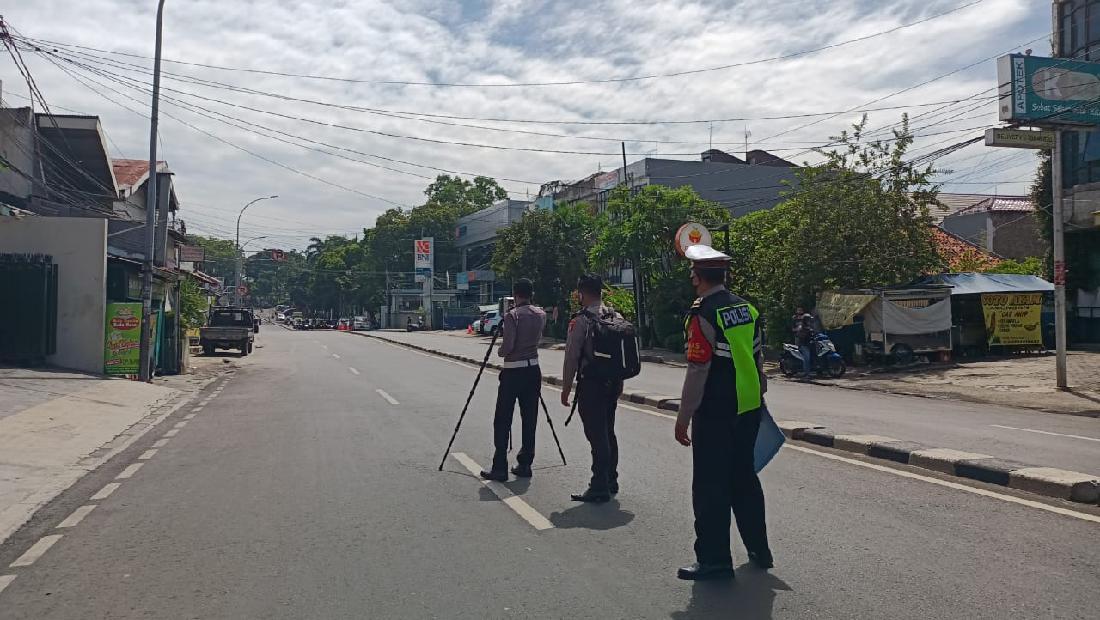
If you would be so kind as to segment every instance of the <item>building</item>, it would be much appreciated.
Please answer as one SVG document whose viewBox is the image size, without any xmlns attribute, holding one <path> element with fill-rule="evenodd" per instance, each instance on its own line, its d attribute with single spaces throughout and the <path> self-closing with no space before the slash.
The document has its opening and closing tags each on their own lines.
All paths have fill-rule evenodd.
<svg viewBox="0 0 1100 620">
<path fill-rule="evenodd" d="M 1047 245 L 1040 235 L 1034 203 L 1027 196 L 991 196 L 945 217 L 941 223 L 944 230 L 1002 257 L 1020 260 L 1031 257 L 1046 257 Z"/>
<path fill-rule="evenodd" d="M 508 199 L 497 202 L 487 208 L 458 219 L 456 224 L 455 243 L 461 255 L 461 270 L 456 276 L 456 289 L 464 291 L 463 298 L 470 303 L 487 304 L 506 294 L 509 288 L 507 283 L 498 281 L 490 266 L 494 246 L 499 231 L 520 220 L 527 211 L 536 207 L 532 202 Z"/>
</svg>

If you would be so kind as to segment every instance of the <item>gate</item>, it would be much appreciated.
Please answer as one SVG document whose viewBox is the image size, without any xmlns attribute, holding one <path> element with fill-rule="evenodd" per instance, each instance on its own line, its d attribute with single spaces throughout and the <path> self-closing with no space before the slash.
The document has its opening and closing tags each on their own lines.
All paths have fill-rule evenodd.
<svg viewBox="0 0 1100 620">
<path fill-rule="evenodd" d="M 54 264 L 52 256 L 39 254 L 0 254 L 0 360 L 22 364 L 35 365 L 44 363 L 46 356 L 56 353 L 57 346 L 58 280 L 58 265 Z"/>
</svg>

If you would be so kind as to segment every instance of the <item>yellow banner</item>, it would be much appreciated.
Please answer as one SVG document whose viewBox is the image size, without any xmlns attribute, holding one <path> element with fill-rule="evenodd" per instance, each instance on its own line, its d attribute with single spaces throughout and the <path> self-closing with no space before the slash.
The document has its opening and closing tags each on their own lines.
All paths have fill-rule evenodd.
<svg viewBox="0 0 1100 620">
<path fill-rule="evenodd" d="M 1042 294 L 982 294 L 982 304 L 989 346 L 1035 345 L 1042 344 L 1041 322 Z"/>
</svg>

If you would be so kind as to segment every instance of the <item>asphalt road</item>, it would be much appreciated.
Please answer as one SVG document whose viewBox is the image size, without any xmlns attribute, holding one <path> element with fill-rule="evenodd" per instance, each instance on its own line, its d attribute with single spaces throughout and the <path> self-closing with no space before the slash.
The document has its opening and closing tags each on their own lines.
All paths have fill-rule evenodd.
<svg viewBox="0 0 1100 620">
<path fill-rule="evenodd" d="M 187 406 L 123 455 L 61 497 L 0 550 L 0 578 L 15 576 L 0 594 L 0 618 L 879 618 L 1093 618 L 1099 603 L 1100 552 L 1096 511 L 1067 503 L 1020 504 L 1021 495 L 988 486 L 956 488 L 921 470 L 882 468 L 825 450 L 786 448 L 763 474 L 776 568 L 766 573 L 742 564 L 734 584 L 689 584 L 675 579 L 675 568 L 691 560 L 690 452 L 673 441 L 671 419 L 637 409 L 620 411 L 622 491 L 617 501 L 602 506 L 574 505 L 567 494 L 582 490 L 588 474 L 587 448 L 578 424 L 564 429 L 557 391 L 544 390 L 570 465 L 562 467 L 545 423 L 540 428 L 535 478 L 506 485 L 524 504 L 502 501 L 452 456 L 442 473 L 435 471 L 475 373 L 470 367 L 337 332 L 290 332 L 266 327 L 257 350 L 198 412 Z M 486 373 L 453 450 L 487 465 L 494 375 Z M 97 506 L 72 528 L 56 526 L 82 505 Z M 128 471 L 108 498 L 90 501 L 89 496 Z M 39 556 L 44 540 L 56 543 Z"/>
<path fill-rule="evenodd" d="M 769 386 L 768 401 L 770 409 L 777 419 L 805 421 L 825 425 L 840 434 L 877 434 L 936 447 L 957 449 L 1045 467 L 1053 467 L 1100 475 L 1100 418 L 1048 413 L 1027 409 L 854 390 L 774 379 Z M 375 332 L 376 335 L 480 358 L 484 355 L 489 339 L 452 332 Z M 628 388 L 670 398 L 679 398 L 684 372 L 683 368 L 647 363 L 638 377 L 628 382 Z M 561 350 L 542 350 L 545 372 L 560 375 L 563 355 Z"/>
</svg>

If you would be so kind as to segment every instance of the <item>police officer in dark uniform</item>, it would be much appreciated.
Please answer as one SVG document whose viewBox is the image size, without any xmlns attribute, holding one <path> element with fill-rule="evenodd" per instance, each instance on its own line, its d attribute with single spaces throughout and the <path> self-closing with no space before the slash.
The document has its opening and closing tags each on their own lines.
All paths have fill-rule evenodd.
<svg viewBox="0 0 1100 620">
<path fill-rule="evenodd" d="M 678 577 L 685 580 L 728 579 L 734 576 L 730 543 L 731 510 L 751 562 L 763 569 L 774 566 L 766 534 L 764 496 L 754 465 L 754 448 L 760 423 L 766 382 L 763 372 L 761 331 L 757 309 L 724 287 L 731 257 L 702 244 L 689 247 L 685 254 L 692 263 L 692 281 L 698 295 L 684 325 L 688 366 L 675 431 L 676 441 L 693 449 L 693 478 L 692 489 L 696 536 L 695 549 L 697 562 L 678 570 Z"/>
<path fill-rule="evenodd" d="M 518 400 L 522 424 L 521 447 L 517 457 L 517 465 L 510 470 L 518 477 L 531 477 L 535 446 L 538 407 L 541 384 L 541 374 L 538 357 L 538 347 L 546 320 L 546 315 L 542 308 L 532 305 L 533 283 L 527 278 L 516 280 L 513 287 L 514 305 L 505 315 L 501 323 L 502 341 L 498 353 L 503 359 L 494 418 L 494 454 L 491 470 L 481 472 L 482 479 L 508 481 L 508 448 L 515 406 Z"/>
</svg>

